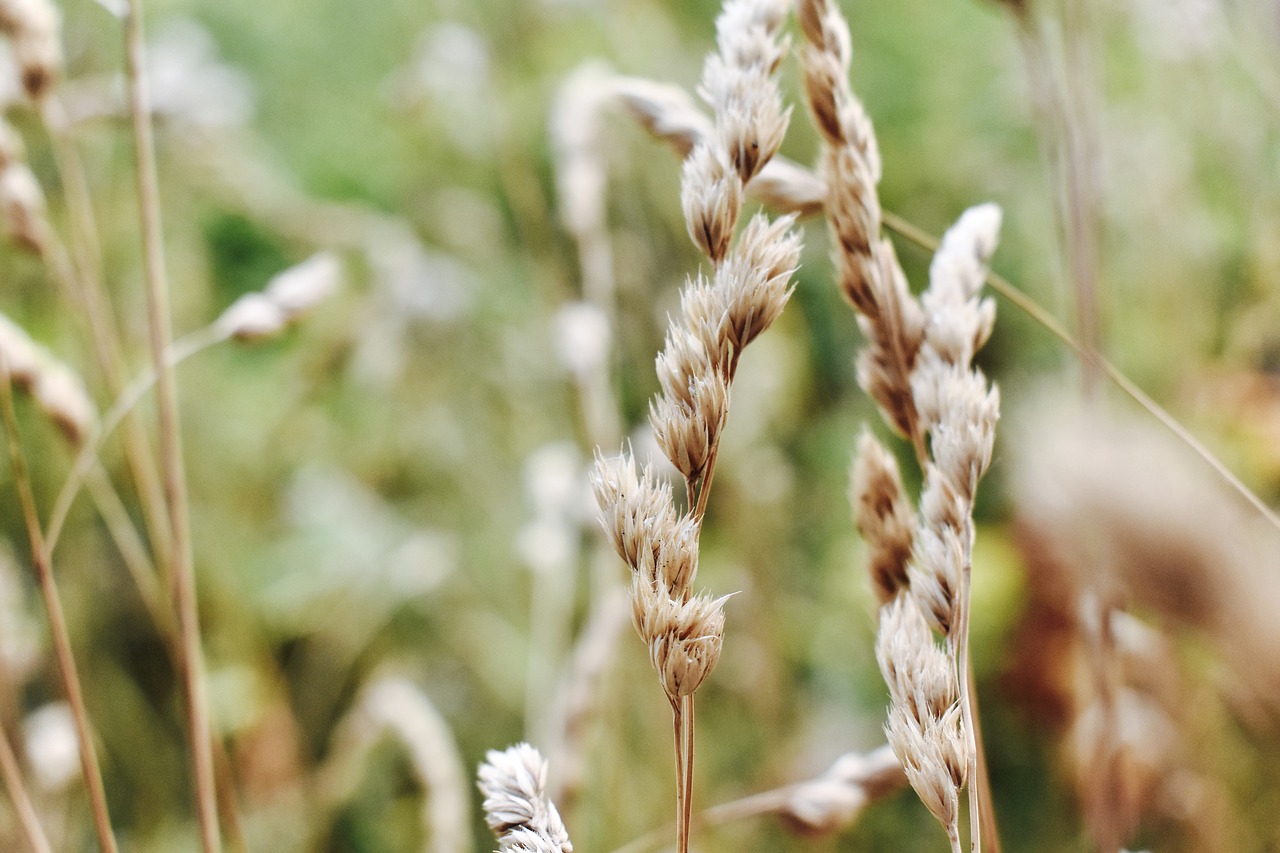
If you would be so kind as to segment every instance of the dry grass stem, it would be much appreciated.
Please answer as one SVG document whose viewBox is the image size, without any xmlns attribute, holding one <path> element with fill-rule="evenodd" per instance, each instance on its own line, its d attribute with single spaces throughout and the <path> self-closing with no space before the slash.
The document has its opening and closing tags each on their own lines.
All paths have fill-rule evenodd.
<svg viewBox="0 0 1280 853">
<path fill-rule="evenodd" d="M 500 853 L 572 853 L 573 848 L 566 829 L 555 806 L 546 794 L 548 766 L 536 749 L 523 742 L 502 752 L 490 751 L 479 770 L 479 786 L 484 799 L 483 807 L 487 823 L 498 839 Z"/>
<path fill-rule="evenodd" d="M 116 853 L 117 847 L 112 828 L 91 725 L 71 644 L 65 616 L 55 582 L 50 554 L 41 527 L 25 459 L 13 404 L 12 387 L 7 366 L 0 360 L 0 409 L 6 429 L 9 458 L 20 502 L 38 585 L 49 621 L 55 654 L 66 698 L 75 722 L 81 768 L 84 777 L 98 842 L 103 853 Z"/>
<path fill-rule="evenodd" d="M 626 104 L 652 126 L 690 144 L 682 173 L 682 206 L 690 239 L 712 261 L 713 274 L 691 279 L 682 294 L 680 312 L 672 321 L 656 365 L 661 393 L 650 409 L 658 444 L 685 479 L 687 512 L 677 513 L 669 486 L 657 484 L 648 467 L 639 475 L 629 453 L 612 459 L 598 458 L 593 481 L 602 522 L 619 553 L 632 569 L 633 619 L 672 708 L 677 784 L 677 847 L 683 853 L 688 850 L 694 755 L 694 694 L 718 662 L 723 641 L 725 598 L 693 593 L 699 538 L 731 397 L 731 388 L 742 350 L 776 320 L 790 296 L 790 278 L 799 261 L 799 239 L 790 233 L 791 217 L 772 222 L 756 216 L 733 244 L 747 184 L 770 162 L 781 143 L 788 120 L 774 76 L 786 48 L 781 32 L 786 6 L 773 0 L 728 0 L 717 22 L 717 50 L 706 59 L 699 93 L 714 111 L 714 124 L 706 123 L 695 108 L 667 90 L 631 81 L 618 87 Z"/>
<path fill-rule="evenodd" d="M 0 730 L 0 777 L 14 807 L 23 835 L 26 839 L 32 853 L 52 853 L 52 849 L 26 785 L 16 756 L 8 739 L 8 734 Z"/>
<path fill-rule="evenodd" d="M 221 848 L 215 777 L 210 739 L 212 734 L 207 705 L 203 653 L 200 634 L 193 552 L 190 537 L 186 481 L 174 370 L 166 356 L 172 337 L 168 279 L 165 265 L 149 93 L 145 67 L 141 0 L 130 0 L 125 30 L 130 103 L 137 168 L 136 173 L 146 275 L 149 343 L 157 378 L 159 410 L 159 432 L 164 490 L 172 530 L 171 593 L 178 615 L 184 664 L 181 668 L 185 696 L 197 814 L 204 853 L 215 853 Z"/>
</svg>

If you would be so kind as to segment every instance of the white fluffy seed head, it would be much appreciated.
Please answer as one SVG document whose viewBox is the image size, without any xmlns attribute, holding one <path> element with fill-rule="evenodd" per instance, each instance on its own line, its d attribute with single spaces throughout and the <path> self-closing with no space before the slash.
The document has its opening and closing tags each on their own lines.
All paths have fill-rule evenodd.
<svg viewBox="0 0 1280 853">
<path fill-rule="evenodd" d="M 14 162 L 0 172 L 0 211 L 8 237 L 26 249 L 40 255 L 47 249 L 50 229 L 46 216 L 46 203 L 44 193 L 35 175 L 25 163 Z"/>
<path fill-rule="evenodd" d="M 629 451 L 613 457 L 597 456 L 591 479 L 599 511 L 599 520 L 618 553 L 632 569 L 638 569 L 645 559 L 653 560 L 659 544 L 679 524 L 669 484 L 657 482 L 647 467 L 642 476 L 637 473 L 635 461 Z"/>
<path fill-rule="evenodd" d="M 479 769 L 478 785 L 484 798 L 483 806 L 487 823 L 498 838 L 501 851 L 518 850 L 534 853 L 572 853 L 573 848 L 567 832 L 555 806 L 546 794 L 547 764 L 538 751 L 525 742 L 501 751 L 489 751 Z"/>
<path fill-rule="evenodd" d="M 913 560 L 908 571 L 910 587 L 931 627 L 944 635 L 949 635 L 955 626 L 964 567 L 966 549 L 958 529 L 951 527 L 936 528 L 925 524 L 916 532 Z"/>
<path fill-rule="evenodd" d="M 926 319 L 925 335 L 927 343 L 948 363 L 967 365 L 989 337 L 994 323 L 995 308 L 993 300 L 978 298 L 987 276 L 989 263 L 998 243 L 1001 213 L 997 205 L 987 203 L 968 209 L 946 233 L 930 267 L 930 285 L 920 298 Z"/>
<path fill-rule="evenodd" d="M 886 730 L 890 745 L 901 762 L 908 780 L 926 807 L 953 838 L 958 822 L 959 792 L 953 776 L 950 757 L 956 738 L 935 722 L 922 726 L 896 706 L 890 706 Z"/>
<path fill-rule="evenodd" d="M 709 459 L 711 450 L 727 422 L 730 394 L 729 385 L 724 375 L 719 370 L 712 370 L 701 375 L 691 378 L 687 393 L 688 404 L 684 395 L 676 397 L 660 396 L 652 403 L 650 415 L 657 441 L 672 464 L 688 479 L 695 479 L 701 475 Z"/>
<path fill-rule="evenodd" d="M 275 337 L 302 319 L 316 307 L 335 293 L 340 285 L 342 277 L 341 263 L 335 253 L 322 251 L 302 262 L 279 273 L 270 279 L 263 291 L 244 294 L 219 317 L 216 324 L 224 333 L 241 341 L 256 341 Z"/>
<path fill-rule="evenodd" d="M 652 610 L 644 615 L 642 636 L 649 646 L 651 662 L 667 695 L 672 699 L 696 692 L 718 663 L 723 643 L 724 621 L 724 605 L 728 597 L 714 598 L 703 595 L 694 596 L 683 602 L 666 597 L 659 589 L 650 603 Z"/>
<path fill-rule="evenodd" d="M 37 406 L 55 425 L 72 444 L 80 445 L 95 428 L 97 423 L 97 410 L 81 377 L 34 340 L 20 327 L 0 313 L 0 366 L 14 386 L 30 394 Z"/>
</svg>

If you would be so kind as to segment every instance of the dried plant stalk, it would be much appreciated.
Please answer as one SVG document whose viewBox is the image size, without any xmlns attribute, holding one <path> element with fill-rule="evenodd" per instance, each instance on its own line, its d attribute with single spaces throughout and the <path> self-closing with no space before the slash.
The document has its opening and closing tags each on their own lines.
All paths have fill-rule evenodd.
<svg viewBox="0 0 1280 853">
<path fill-rule="evenodd" d="M 648 468 L 639 474 L 630 455 L 598 460 L 593 481 L 604 527 L 632 571 L 633 619 L 672 708 L 677 780 L 677 848 L 688 851 L 694 754 L 694 693 L 717 664 L 723 640 L 725 599 L 693 593 L 699 539 L 741 352 L 779 316 L 790 295 L 789 280 L 798 263 L 799 239 L 790 233 L 791 217 L 772 222 L 757 215 L 734 243 L 745 187 L 775 155 L 789 121 L 774 76 L 786 48 L 780 33 L 787 5 L 776 0 L 728 0 L 717 22 L 717 51 L 706 60 L 699 92 L 714 111 L 714 123 L 699 122 L 697 110 L 675 101 L 668 113 L 680 112 L 698 128 L 685 132 L 692 142 L 683 170 L 681 200 L 689 236 L 714 265 L 710 278 L 700 274 L 687 284 L 656 365 L 662 393 L 650 408 L 658 444 L 685 479 L 687 510 L 678 513 L 669 486 L 658 484 Z M 670 128 L 680 134 L 678 117 Z"/>
<path fill-rule="evenodd" d="M 850 41 L 847 22 L 829 0 L 802 0 L 797 11 L 807 43 L 802 51 L 805 87 L 811 113 L 824 139 L 821 170 L 827 189 L 825 202 L 841 289 L 858 313 L 858 323 L 867 340 L 858 361 L 858 379 L 892 427 L 911 442 L 925 476 L 919 516 L 912 531 L 908 501 L 886 451 L 866 437 L 851 479 L 856 521 L 869 543 L 873 581 L 882 606 L 877 653 L 891 694 L 888 736 L 915 790 L 946 831 L 953 850 L 959 851 L 959 791 L 969 782 L 970 843 L 980 851 L 983 827 L 980 802 L 990 798 L 980 774 L 968 658 L 969 580 L 973 536 L 972 503 L 977 484 L 990 461 L 999 399 L 980 372 L 970 368 L 973 355 L 991 333 L 995 303 L 978 298 L 999 227 L 999 210 L 988 204 L 967 211 L 944 239 L 930 269 L 930 286 L 918 302 L 911 294 L 891 244 L 883 234 L 877 191 L 881 165 L 872 124 L 848 84 Z M 945 638 L 945 651 L 934 644 L 930 627 Z"/>
<path fill-rule="evenodd" d="M 217 797 L 211 742 L 212 730 L 207 703 L 203 651 L 200 634 L 193 549 L 190 534 L 186 481 L 174 370 L 166 355 L 172 339 L 169 287 L 165 263 L 149 93 L 145 67 L 141 0 L 130 0 L 125 30 L 130 103 L 137 168 L 136 173 L 147 288 L 149 345 L 157 377 L 160 445 L 165 498 L 172 530 L 170 591 L 177 611 L 184 662 L 182 673 L 197 811 L 203 853 L 216 853 L 220 848 Z"/>
</svg>

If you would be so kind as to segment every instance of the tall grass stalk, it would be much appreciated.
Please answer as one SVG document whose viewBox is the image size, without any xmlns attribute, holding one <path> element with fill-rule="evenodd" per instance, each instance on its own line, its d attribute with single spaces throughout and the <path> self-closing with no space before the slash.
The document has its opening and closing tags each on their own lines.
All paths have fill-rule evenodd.
<svg viewBox="0 0 1280 853">
<path fill-rule="evenodd" d="M 172 339 L 169 287 L 165 264 L 149 92 L 145 70 L 142 6 L 140 0 L 130 0 L 125 27 L 129 97 L 136 161 L 136 175 L 146 273 L 149 340 L 152 360 L 157 376 L 161 462 L 166 503 L 172 527 L 171 592 L 178 615 L 184 664 L 181 669 L 187 708 L 187 720 L 201 841 L 204 853 L 217 853 L 220 849 L 217 796 L 210 738 L 212 734 L 207 706 L 192 544 L 190 537 L 186 481 L 174 370 L 166 355 Z"/>
<path fill-rule="evenodd" d="M 6 428 L 8 453 L 19 498 L 38 584 L 48 618 L 60 675 L 76 729 L 81 769 L 85 782 L 95 829 L 102 853 L 117 853 L 118 848 L 112 830 L 102 777 L 95 746 L 95 738 L 85 703 L 77 666 L 72 651 L 69 632 L 53 575 L 51 559 L 41 528 L 25 460 L 15 412 L 8 365 L 0 363 L 0 410 Z"/>
<path fill-rule="evenodd" d="M 61 182 L 70 218 L 72 238 L 71 244 L 77 288 L 92 332 L 95 352 L 109 393 L 117 397 L 124 388 L 124 361 L 115 315 L 109 294 L 103 285 L 100 242 L 88 180 L 63 104 L 54 92 L 39 103 L 39 112 L 52 144 L 51 149 Z M 125 426 L 124 445 L 125 458 L 137 487 L 147 531 L 157 560 L 163 564 L 171 550 L 171 529 L 151 442 L 141 421 L 131 417 Z"/>
<path fill-rule="evenodd" d="M 26 785 L 16 756 L 9 742 L 7 734 L 0 730 L 0 776 L 13 804 L 23 834 L 26 838 L 32 853 L 51 853 L 53 852 Z"/>
</svg>

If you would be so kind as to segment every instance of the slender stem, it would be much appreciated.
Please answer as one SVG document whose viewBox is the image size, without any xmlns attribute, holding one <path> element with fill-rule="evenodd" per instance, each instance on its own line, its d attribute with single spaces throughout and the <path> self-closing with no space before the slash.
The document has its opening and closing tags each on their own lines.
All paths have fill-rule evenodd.
<svg viewBox="0 0 1280 853">
<path fill-rule="evenodd" d="M 686 797 L 684 765 L 684 745 L 683 732 L 684 722 L 682 701 L 678 698 L 668 697 L 672 708 L 673 716 L 673 733 L 675 750 L 676 809 L 677 844 L 680 845 L 681 832 L 678 828 L 683 826 Z M 679 853 L 684 853 L 684 849 L 681 845 Z"/>
<path fill-rule="evenodd" d="M 974 743 L 976 748 L 976 785 L 982 793 L 979 803 L 979 816 L 981 820 L 981 838 L 989 853 L 1001 853 L 1002 847 L 998 831 L 989 771 L 985 750 L 980 714 L 979 701 L 971 656 L 969 656 L 965 676 L 968 687 L 971 710 L 970 719 Z"/>
<path fill-rule="evenodd" d="M 40 114 L 52 142 L 52 150 L 71 216 L 75 265 L 68 262 L 66 249 L 56 242 L 51 246 L 50 265 L 58 276 L 65 279 L 64 288 L 73 288 L 89 324 L 97 359 L 109 392 L 118 397 L 124 386 L 124 360 L 113 308 L 102 280 L 100 244 L 88 181 L 83 164 L 72 138 L 68 119 L 61 101 L 52 96 L 41 103 Z M 125 456 L 138 490 L 148 533 L 160 558 L 170 552 L 170 529 L 162 488 L 148 437 L 141 422 L 131 418 L 125 427 Z"/>
<path fill-rule="evenodd" d="M 0 775 L 14 805 L 23 832 L 33 853 L 53 853 L 26 786 L 16 757 L 5 733 L 0 730 Z"/>
<path fill-rule="evenodd" d="M 970 576 L 968 560 L 962 575 L 960 594 L 960 615 L 957 621 L 955 650 L 961 695 L 961 710 L 966 742 L 968 790 L 967 795 L 970 817 L 969 829 L 971 848 L 975 853 L 982 853 L 982 831 L 980 801 L 987 792 L 982 791 L 977 769 L 978 759 L 976 739 L 974 732 L 975 698 L 967 675 L 970 665 L 968 648 Z"/>
<path fill-rule="evenodd" d="M 681 829 L 680 838 L 684 841 L 680 853 L 688 853 L 692 812 L 694 764 L 695 699 L 691 693 L 683 698 L 685 709 L 684 721 L 685 729 L 685 740 L 684 744 L 685 756 L 684 771 L 685 775 L 684 788 L 684 808 L 681 818 Z"/>
<path fill-rule="evenodd" d="M 103 445 L 115 429 L 156 383 L 157 375 L 154 366 L 147 366 L 125 387 L 102 419 L 98 427 L 81 446 L 66 480 L 60 490 L 51 513 L 47 537 L 51 553 L 55 550 L 72 504 L 91 469 L 96 465 Z M 167 353 L 167 363 L 174 367 L 203 350 L 228 339 L 230 333 L 214 324 L 189 334 L 169 346 Z"/>
<path fill-rule="evenodd" d="M 122 500 L 104 469 L 96 463 L 90 471 L 87 487 L 113 541 L 117 548 L 150 616 L 163 633 L 173 633 L 173 617 L 164 599 L 163 591 L 157 580 L 156 570 Z M 51 541 L 46 538 L 46 548 L 52 553 Z"/>
<path fill-rule="evenodd" d="M 1073 351 L 1084 361 L 1093 361 L 1107 378 L 1197 455 L 1221 478 L 1273 526 L 1280 530 L 1280 517 L 1247 486 L 1201 442 L 1115 365 L 1081 342 L 1048 311 L 1002 276 L 989 271 L 986 282 L 998 293 L 1030 317 Z M 907 240 L 928 251 L 936 251 L 941 243 L 937 238 L 902 217 L 885 212 L 884 224 Z"/>
<path fill-rule="evenodd" d="M 118 848 L 112 832 L 104 787 L 94 744 L 94 739 L 71 646 L 69 633 L 54 579 L 50 557 L 42 533 L 19 435 L 7 365 L 0 363 L 0 404 L 7 435 L 8 452 L 41 594 L 49 620 L 56 658 L 77 733 L 80 761 L 96 832 L 102 853 L 116 853 Z"/>
<path fill-rule="evenodd" d="M 174 372 L 166 354 L 172 338 L 168 283 L 163 252 L 161 218 L 147 79 L 145 73 L 141 0 L 130 0 L 126 26 L 126 47 L 132 123 L 137 167 L 137 186 L 145 260 L 150 348 L 158 379 L 159 432 L 164 491 L 172 528 L 171 592 L 176 604 L 185 666 L 181 667 L 185 692 L 201 842 L 204 853 L 220 851 L 217 797 L 210 739 L 211 729 L 207 708 L 192 545 L 190 538 L 186 480 Z"/>
</svg>

